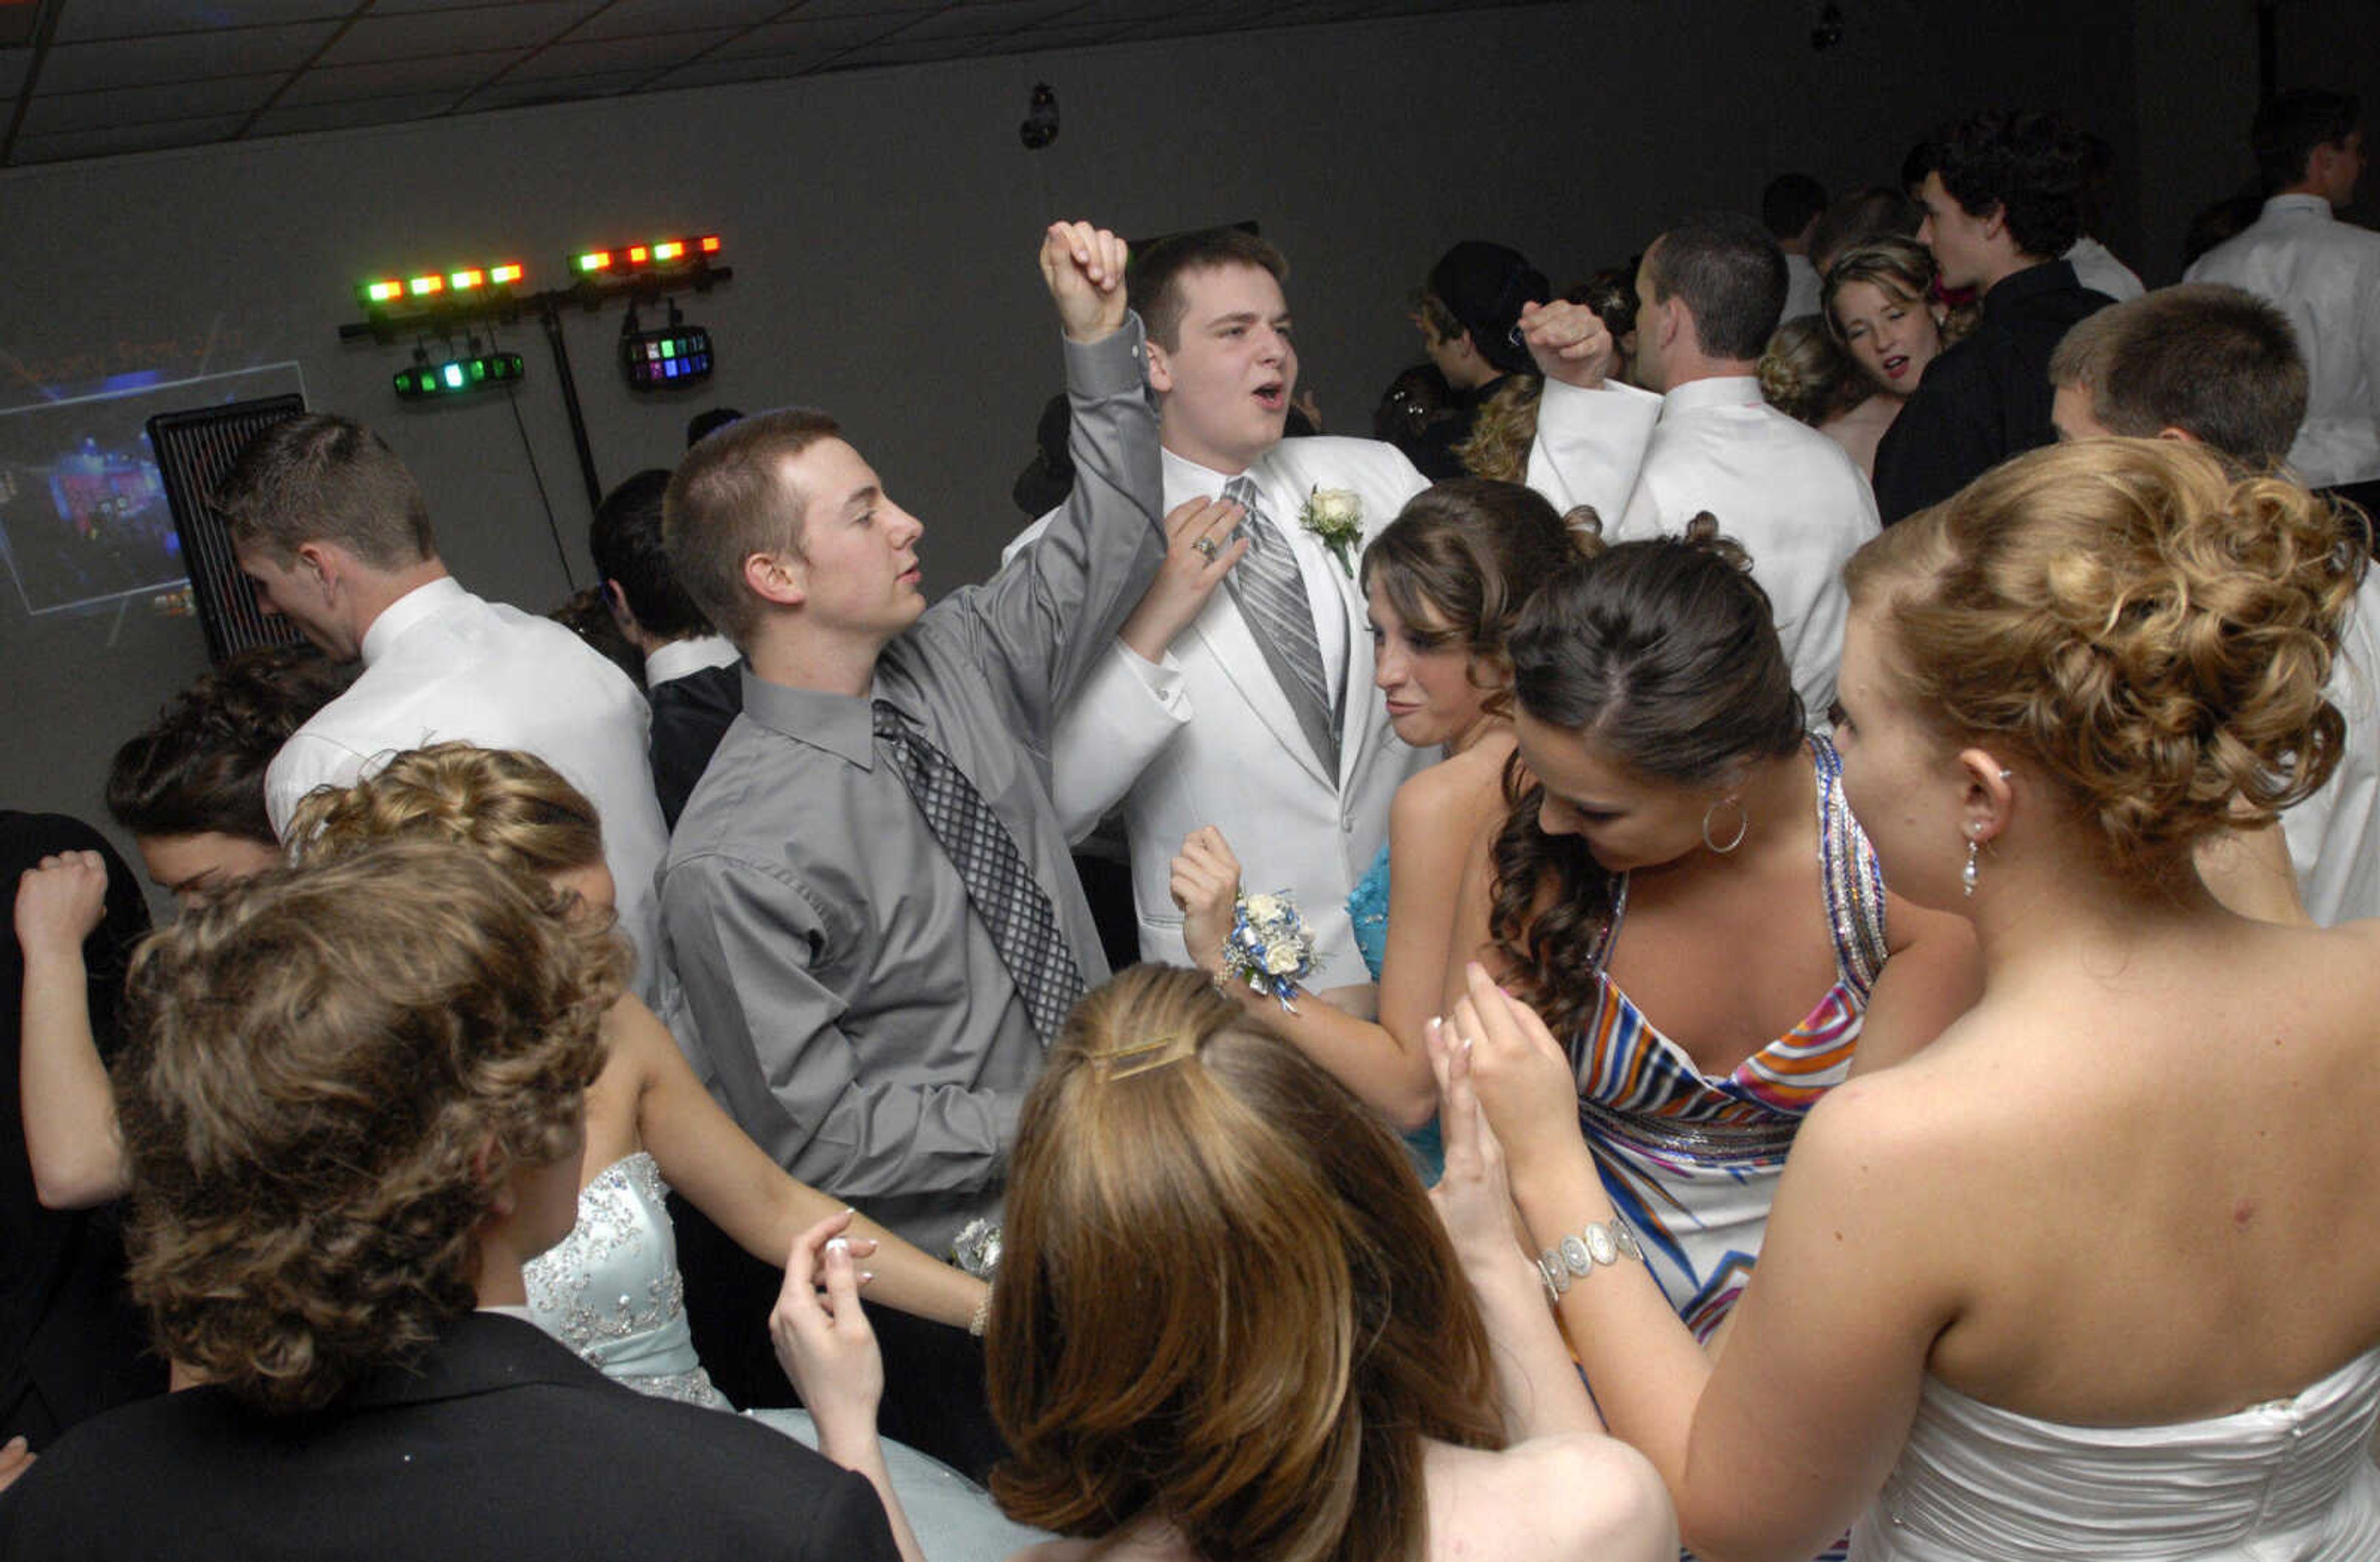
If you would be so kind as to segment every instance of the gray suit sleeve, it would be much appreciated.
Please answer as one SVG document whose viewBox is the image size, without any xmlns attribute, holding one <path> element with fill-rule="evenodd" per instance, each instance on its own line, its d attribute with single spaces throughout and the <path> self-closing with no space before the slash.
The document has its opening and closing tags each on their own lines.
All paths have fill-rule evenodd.
<svg viewBox="0 0 2380 1562">
<path fill-rule="evenodd" d="M 1007 565 L 983 586 L 947 598 L 944 606 L 963 621 L 973 658 L 1010 692 L 1030 745 L 1048 753 L 1056 712 L 1093 669 L 1154 575 L 1164 553 L 1158 425 L 1143 380 L 1143 335 L 1137 316 L 1128 315 L 1123 327 L 1095 344 L 1063 343 L 1073 418 L 1070 444 L 1077 473 L 1074 490 L 1037 539 L 1019 548 Z"/>
<path fill-rule="evenodd" d="M 780 872 L 725 857 L 707 855 L 675 864 L 663 881 L 663 910 L 671 948 L 705 1051 L 731 1114 L 766 1152 L 796 1178 L 849 1199 L 978 1190 L 1000 1177 L 1022 1099 L 1021 1092 L 886 1080 L 885 1070 L 864 1068 L 855 1039 L 840 1025 L 848 1006 L 831 982 L 836 940 L 830 909 Z"/>
</svg>

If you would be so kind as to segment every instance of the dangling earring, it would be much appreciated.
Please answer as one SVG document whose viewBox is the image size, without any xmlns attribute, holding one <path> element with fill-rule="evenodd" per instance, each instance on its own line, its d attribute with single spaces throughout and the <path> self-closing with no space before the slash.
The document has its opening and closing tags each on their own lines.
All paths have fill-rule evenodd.
<svg viewBox="0 0 2380 1562">
<path fill-rule="evenodd" d="M 1715 801 L 1707 807 L 1701 824 L 1701 834 L 1706 847 L 1717 855 L 1729 855 L 1741 845 L 1748 831 L 1748 815 L 1735 797 L 1730 796 Z M 1722 805 L 1733 808 L 1737 815 L 1737 828 L 1730 839 L 1723 845 L 1713 838 L 1711 821 L 1716 810 Z"/>
<path fill-rule="evenodd" d="M 1966 854 L 1961 875 L 1963 895 L 1971 898 L 1974 893 L 1979 880 L 1979 842 L 1972 825 L 1966 846 Z"/>
</svg>

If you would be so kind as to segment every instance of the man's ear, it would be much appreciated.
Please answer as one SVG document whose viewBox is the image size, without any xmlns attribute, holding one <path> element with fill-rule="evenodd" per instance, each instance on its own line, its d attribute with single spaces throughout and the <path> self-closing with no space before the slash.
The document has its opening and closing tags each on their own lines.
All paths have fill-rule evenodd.
<svg viewBox="0 0 2380 1562">
<path fill-rule="evenodd" d="M 2155 437 L 2162 440 L 2194 445 L 2201 443 L 2197 436 L 2186 430 L 2176 426 L 2168 425 L 2160 429 Z"/>
<path fill-rule="evenodd" d="M 601 582 L 601 589 L 602 599 L 615 625 L 623 633 L 633 641 L 640 628 L 625 593 L 625 590 L 617 580 L 606 579 Z"/>
<path fill-rule="evenodd" d="M 1980 218 L 1985 238 L 1996 238 L 2007 233 L 2007 211 L 2004 203 L 1995 202 L 1988 214 Z"/>
<path fill-rule="evenodd" d="M 298 544 L 293 551 L 291 570 L 312 582 L 321 592 L 325 603 L 330 603 L 347 583 L 349 556 L 335 544 L 322 541 L 307 541 Z"/>
<path fill-rule="evenodd" d="M 1145 344 L 1148 383 L 1152 391 L 1161 394 L 1169 393 L 1173 387 L 1169 351 L 1160 344 L 1150 338 Z"/>
<path fill-rule="evenodd" d="M 797 608 L 807 601 L 807 567 L 805 562 L 789 552 L 780 553 L 754 553 L 745 558 L 743 571 L 745 584 L 758 596 L 774 605 Z"/>
</svg>

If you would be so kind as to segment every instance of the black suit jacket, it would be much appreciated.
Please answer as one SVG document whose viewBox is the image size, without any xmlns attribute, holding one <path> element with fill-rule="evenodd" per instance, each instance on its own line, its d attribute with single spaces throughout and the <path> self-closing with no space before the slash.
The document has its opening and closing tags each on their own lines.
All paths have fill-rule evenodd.
<svg viewBox="0 0 2380 1562">
<path fill-rule="evenodd" d="M 705 669 L 651 686 L 648 692 L 651 714 L 650 755 L 657 794 L 668 826 L 673 829 L 726 731 L 742 710 L 741 662 Z"/>
<path fill-rule="evenodd" d="M 127 1406 L 77 1427 L 0 1499 L 0 1559 L 233 1559 L 248 1562 L 553 1556 L 586 1562 L 778 1558 L 892 1559 L 897 1556 L 880 1502 L 869 1483 L 769 1427 L 729 1413 L 647 1397 L 612 1381 L 528 1323 L 482 1312 L 457 1321 L 413 1370 L 384 1370 L 319 1414 L 274 1418 L 247 1408 L 220 1388 L 201 1388 Z"/>
</svg>

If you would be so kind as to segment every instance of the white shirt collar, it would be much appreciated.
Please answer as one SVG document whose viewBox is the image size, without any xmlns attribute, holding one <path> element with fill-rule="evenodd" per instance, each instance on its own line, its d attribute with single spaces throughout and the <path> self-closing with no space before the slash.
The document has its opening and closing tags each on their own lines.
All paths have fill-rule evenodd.
<svg viewBox="0 0 2380 1562">
<path fill-rule="evenodd" d="M 1730 375 L 1694 380 L 1672 388 L 1664 395 L 1662 415 L 1666 418 L 1672 410 L 1689 410 L 1718 407 L 1760 405 L 1764 400 L 1757 379 L 1752 376 Z"/>
<path fill-rule="evenodd" d="M 715 633 L 672 641 L 657 647 L 643 659 L 648 688 L 714 667 L 734 664 L 740 654 L 731 641 Z"/>
<path fill-rule="evenodd" d="M 407 593 L 384 609 L 367 629 L 360 642 L 360 659 L 368 668 L 407 632 L 466 593 L 459 582 L 450 576 L 443 576 Z"/>
<path fill-rule="evenodd" d="M 537 1317 L 528 1306 L 521 1304 L 492 1304 L 480 1306 L 474 1310 L 480 1312 L 507 1316 L 539 1326 Z"/>
<path fill-rule="evenodd" d="M 1166 487 L 1209 496 L 1219 495 L 1235 475 L 1246 475 L 1262 484 L 1255 473 L 1264 458 L 1260 456 L 1243 474 L 1227 474 L 1179 455 L 1170 449 L 1161 448 L 1160 453 Z"/>
<path fill-rule="evenodd" d="M 2332 220 L 2334 214 L 2329 201 L 2320 196 L 2305 192 L 2291 192 L 2274 196 L 2265 201 L 2262 214 L 2270 215 L 2284 212 L 2304 212 L 2311 213 L 2325 220 Z"/>
</svg>

